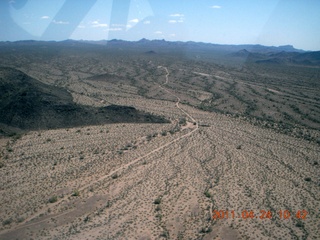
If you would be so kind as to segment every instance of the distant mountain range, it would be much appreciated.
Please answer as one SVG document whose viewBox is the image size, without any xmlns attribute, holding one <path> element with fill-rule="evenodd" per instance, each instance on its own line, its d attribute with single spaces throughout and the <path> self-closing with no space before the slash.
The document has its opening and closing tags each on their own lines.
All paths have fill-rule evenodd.
<svg viewBox="0 0 320 240">
<path fill-rule="evenodd" d="M 290 52 L 306 52 L 303 50 L 294 48 L 292 45 L 287 45 L 275 47 L 276 46 L 265 46 L 257 44 L 246 44 L 238 45 L 222 44 L 218 44 L 198 42 L 189 41 L 185 42 L 179 41 L 153 40 L 149 40 L 144 38 L 138 41 L 130 41 L 114 39 L 110 40 L 100 40 L 96 41 L 86 40 L 75 40 L 69 39 L 62 41 L 46 41 L 26 40 L 11 42 L 0 42 L 0 45 L 7 44 L 18 44 L 20 45 L 29 44 L 33 45 L 41 43 L 43 44 L 47 43 L 66 44 L 72 45 L 91 44 L 103 45 L 116 46 L 129 46 L 136 45 L 134 46 L 155 47 L 169 47 L 173 46 L 178 47 L 185 47 L 204 48 L 229 52 L 235 52 L 240 50 L 245 49 L 251 52 L 258 52 L 262 53 L 275 52 L 283 52 L 281 51 Z"/>
<path fill-rule="evenodd" d="M 303 50 L 294 48 L 292 45 L 287 45 L 275 47 L 276 46 L 265 46 L 257 44 L 230 45 L 226 44 L 217 44 L 198 42 L 189 41 L 185 42 L 179 41 L 152 40 L 149 40 L 144 38 L 138 41 L 129 41 L 113 39 L 113 40 L 88 41 L 82 40 L 76 42 L 90 43 L 95 44 L 105 45 L 109 44 L 114 45 L 119 45 L 126 46 L 124 45 L 150 46 L 150 47 L 154 46 L 171 47 L 169 46 L 184 47 L 207 48 L 209 49 L 230 52 L 240 51 L 242 49 L 246 49 L 253 52 L 267 53 L 268 52 L 279 52 L 283 51 L 290 52 L 306 52 Z M 71 42 L 75 40 L 73 40 L 65 40 Z"/>
<path fill-rule="evenodd" d="M 195 42 L 190 41 L 186 42 L 176 41 L 174 42 L 162 40 L 149 40 L 144 38 L 138 41 L 128 41 L 115 39 L 111 40 L 90 41 L 84 40 L 68 40 L 56 42 L 57 41 L 37 41 L 31 40 L 11 42 L 0 42 L 0 51 L 8 51 L 10 47 L 14 48 L 35 47 L 42 47 L 44 48 L 49 46 L 64 47 L 71 47 L 75 48 L 80 47 L 102 48 L 132 51 L 139 51 L 148 55 L 155 55 L 159 53 L 166 54 L 171 54 L 182 53 L 197 56 L 197 59 L 201 58 L 206 59 L 223 57 L 224 58 L 238 59 L 247 62 L 263 64 L 269 64 L 302 65 L 320 67 L 320 51 L 306 51 L 294 48 L 292 45 L 276 46 L 265 46 L 257 44 L 232 45 Z"/>
<path fill-rule="evenodd" d="M 234 57 L 244 58 L 248 61 L 257 63 L 276 64 L 296 65 L 315 66 L 320 66 L 320 51 L 310 52 L 297 52 L 293 51 L 269 52 L 264 53 L 258 52 L 250 52 L 245 49 L 243 49 L 239 51 L 232 54 L 230 55 Z"/>
</svg>

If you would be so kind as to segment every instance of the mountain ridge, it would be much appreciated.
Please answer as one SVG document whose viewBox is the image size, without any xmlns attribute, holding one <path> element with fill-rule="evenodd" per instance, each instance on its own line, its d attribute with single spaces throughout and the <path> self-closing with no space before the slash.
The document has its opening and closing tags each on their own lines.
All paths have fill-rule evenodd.
<svg viewBox="0 0 320 240">
<path fill-rule="evenodd" d="M 0 124 L 10 127 L 19 128 L 25 130 L 53 129 L 80 126 L 104 124 L 109 123 L 165 123 L 169 122 L 164 118 L 146 113 L 129 106 L 111 105 L 103 107 L 94 107 L 86 106 L 74 103 L 72 95 L 65 89 L 43 83 L 33 78 L 21 71 L 13 68 L 5 67 L 0 67 L 0 91 L 1 95 L 0 102 Z M 3 128 L 1 132 L 6 132 Z"/>
<path fill-rule="evenodd" d="M 165 54 L 173 54 L 176 56 L 182 56 L 187 55 L 190 59 L 201 60 L 226 64 L 241 64 L 245 62 L 249 62 L 259 64 L 270 64 L 317 67 L 320 67 L 320 51 L 306 51 L 294 48 L 292 45 L 272 46 L 265 46 L 258 44 L 249 44 L 235 45 L 207 43 L 188 41 L 189 42 L 158 40 L 149 40 L 144 38 L 137 41 L 129 41 L 116 39 L 95 41 L 83 40 L 75 40 L 69 39 L 62 41 L 40 41 L 30 40 L 10 42 L 0 42 L 0 53 L 5 53 L 22 50 L 28 52 L 33 51 L 34 53 L 45 52 L 49 58 L 58 51 L 63 52 L 72 50 L 77 51 L 90 48 L 90 51 L 102 52 L 105 50 L 110 50 L 115 51 L 119 54 L 126 54 L 126 52 L 133 52 L 156 57 Z M 52 51 L 55 47 L 56 49 Z"/>
<path fill-rule="evenodd" d="M 233 49 L 251 49 L 257 51 L 261 51 L 262 48 L 265 51 L 272 51 L 270 50 L 276 51 L 299 52 L 314 52 L 306 50 L 297 49 L 292 45 L 269 46 L 258 44 L 222 44 L 202 42 L 192 41 L 168 41 L 164 39 L 153 39 L 151 40 L 144 38 L 136 41 L 131 41 L 119 39 L 104 40 L 106 39 L 98 40 L 79 40 L 69 39 L 58 41 L 29 40 L 7 41 L 0 41 L 0 43 L 9 43 L 32 44 L 41 42 L 44 43 L 85 43 L 105 45 L 106 44 L 128 44 L 132 43 L 145 44 L 161 44 L 170 45 L 175 44 L 187 46 L 203 45 L 204 46 L 219 47 Z"/>
</svg>

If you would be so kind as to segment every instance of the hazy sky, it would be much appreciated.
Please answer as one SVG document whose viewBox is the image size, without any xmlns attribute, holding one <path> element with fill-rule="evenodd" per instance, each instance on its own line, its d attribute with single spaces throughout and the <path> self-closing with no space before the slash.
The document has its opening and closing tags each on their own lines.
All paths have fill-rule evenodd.
<svg viewBox="0 0 320 240">
<path fill-rule="evenodd" d="M 10 41 L 30 39 L 41 40 L 54 40 L 77 39 L 92 40 L 111 39 L 138 40 L 142 38 L 153 39 L 165 39 L 171 41 L 196 41 L 225 44 L 258 44 L 279 46 L 290 44 L 297 48 L 307 50 L 320 50 L 320 0 L 0 0 L 0 41 Z"/>
</svg>

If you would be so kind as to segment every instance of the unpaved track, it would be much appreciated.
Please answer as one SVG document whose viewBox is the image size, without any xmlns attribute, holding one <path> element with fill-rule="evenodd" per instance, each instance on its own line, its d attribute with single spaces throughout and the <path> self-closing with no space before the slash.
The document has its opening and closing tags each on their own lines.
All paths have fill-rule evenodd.
<svg viewBox="0 0 320 240">
<path fill-rule="evenodd" d="M 160 85 L 159 86 L 159 87 L 173 96 L 177 98 L 176 107 L 178 108 L 194 122 L 196 123 L 196 129 L 198 129 L 198 124 L 197 124 L 195 119 L 187 112 L 180 107 L 179 104 L 181 100 L 179 97 L 164 87 Z M 168 80 L 169 72 L 167 68 L 168 67 L 158 66 L 158 68 L 161 67 L 165 69 L 167 73 L 166 76 L 166 82 L 162 85 L 166 85 L 168 82 Z"/>
<path fill-rule="evenodd" d="M 116 169 L 108 174 L 103 176 L 91 183 L 84 185 L 77 190 L 82 191 L 99 182 L 111 177 L 114 174 L 129 167 L 134 164 L 147 157 L 165 148 L 178 141 L 191 135 L 199 129 L 198 123 L 196 121 L 190 114 L 181 108 L 179 104 L 181 99 L 176 95 L 164 87 L 164 85 L 168 84 L 169 80 L 169 72 L 167 68 L 168 67 L 158 66 L 158 68 L 164 68 L 166 71 L 166 81 L 163 85 L 159 85 L 160 88 L 167 92 L 171 95 L 177 98 L 176 107 L 180 110 L 186 115 L 195 123 L 194 128 L 191 132 L 185 134 L 159 147 L 142 156 L 141 156 L 122 166 Z M 46 208 L 34 215 L 29 217 L 19 224 L 17 227 L 0 232 L 0 235 L 10 232 L 39 224 L 48 220 L 50 218 L 53 216 L 48 216 L 44 219 L 30 223 L 27 222 L 49 211 Z M 70 210 L 54 216 L 55 218 L 63 216 L 68 214 L 75 210 Z M 60 204 L 62 202 L 67 200 L 65 199 L 61 199 L 56 202 L 50 205 L 51 208 Z"/>
</svg>

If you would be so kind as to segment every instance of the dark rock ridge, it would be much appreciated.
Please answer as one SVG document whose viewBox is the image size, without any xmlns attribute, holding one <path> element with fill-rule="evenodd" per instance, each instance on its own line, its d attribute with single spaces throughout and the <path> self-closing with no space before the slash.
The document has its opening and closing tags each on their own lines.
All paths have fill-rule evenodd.
<svg viewBox="0 0 320 240">
<path fill-rule="evenodd" d="M 49 129 L 62 128 L 89 125 L 95 125 L 109 123 L 165 123 L 169 122 L 164 118 L 140 111 L 133 107 L 113 105 L 99 108 L 92 107 L 75 104 L 71 95 L 67 90 L 57 87 L 45 84 L 35 79 L 16 69 L 5 67 L 0 67 L 0 123 L 2 127 L 2 132 L 5 132 L 4 126 L 19 128 L 26 130 Z"/>
</svg>

